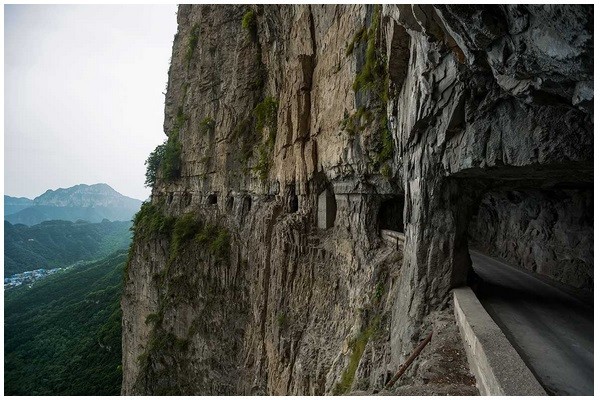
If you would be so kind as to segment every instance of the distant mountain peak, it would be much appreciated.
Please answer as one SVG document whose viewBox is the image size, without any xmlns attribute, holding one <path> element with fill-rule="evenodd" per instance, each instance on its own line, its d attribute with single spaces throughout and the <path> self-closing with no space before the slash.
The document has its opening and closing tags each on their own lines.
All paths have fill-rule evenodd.
<svg viewBox="0 0 600 400">
<path fill-rule="evenodd" d="M 13 214 L 33 205 L 33 200 L 25 197 L 15 197 L 4 195 L 4 212 L 5 216 L 8 215 Z"/>
<path fill-rule="evenodd" d="M 15 197 L 7 195 L 4 195 L 4 201 L 5 205 L 14 205 L 25 204 L 30 205 L 28 204 L 33 204 L 33 200 L 25 197 Z"/>
<path fill-rule="evenodd" d="M 100 183 L 92 185 L 81 184 L 66 188 L 59 188 L 55 190 L 48 190 L 33 200 L 23 201 L 13 198 L 5 198 L 5 219 L 13 224 L 18 223 L 29 225 L 34 225 L 43 221 L 54 220 L 66 220 L 71 221 L 84 220 L 92 222 L 101 222 L 104 218 L 112 221 L 119 220 L 130 220 L 140 207 L 143 201 L 122 195 L 106 183 Z"/>
<path fill-rule="evenodd" d="M 90 185 L 84 184 L 80 184 L 67 188 L 61 188 L 54 190 L 48 190 L 43 194 L 37 197 L 33 200 L 36 205 L 48 205 L 64 207 L 93 207 L 102 206 L 106 207 L 113 206 L 132 206 L 136 204 L 141 204 L 140 200 L 134 199 L 121 194 L 105 183 L 99 183 Z"/>
</svg>

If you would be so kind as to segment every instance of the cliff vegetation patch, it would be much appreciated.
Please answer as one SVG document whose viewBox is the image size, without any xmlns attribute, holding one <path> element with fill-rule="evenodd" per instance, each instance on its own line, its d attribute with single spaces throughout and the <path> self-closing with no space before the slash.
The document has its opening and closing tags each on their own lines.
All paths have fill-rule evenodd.
<svg viewBox="0 0 600 400">
<path fill-rule="evenodd" d="M 266 140 L 259 145 L 258 150 L 258 159 L 256 164 L 254 170 L 262 181 L 266 181 L 272 162 L 272 155 L 275 143 L 277 128 L 277 120 L 278 102 L 272 97 L 267 97 L 255 107 L 253 111 L 255 122 L 255 131 L 257 135 L 261 136 L 266 127 L 268 130 L 268 135 Z"/>
<path fill-rule="evenodd" d="M 347 393 L 352 387 L 357 369 L 368 342 L 377 331 L 379 329 L 380 321 L 379 317 L 375 317 L 364 331 L 361 331 L 354 339 L 350 341 L 349 346 L 351 350 L 350 362 L 342 374 L 340 381 L 335 386 L 333 390 L 333 395 L 342 395 Z"/>
<path fill-rule="evenodd" d="M 209 116 L 203 118 L 200 123 L 200 133 L 203 135 L 209 134 L 214 132 L 215 126 L 215 120 Z"/>
<path fill-rule="evenodd" d="M 389 178 L 393 172 L 387 163 L 393 156 L 394 147 L 392 134 L 389 128 L 389 122 L 387 116 L 387 104 L 389 100 L 388 90 L 389 86 L 389 76 L 386 66 L 385 55 L 378 40 L 378 36 L 380 29 L 381 5 L 374 5 L 369 28 L 362 27 L 354 35 L 346 50 L 346 55 L 352 55 L 357 48 L 366 45 L 365 60 L 353 83 L 353 91 L 367 94 L 369 98 L 369 103 L 367 107 L 362 106 L 354 113 L 350 115 L 346 114 L 341 123 L 341 128 L 352 136 L 372 126 L 375 132 L 373 149 L 375 154 L 370 158 L 374 169 L 378 169 L 381 174 Z"/>
<path fill-rule="evenodd" d="M 200 26 L 196 23 L 192 28 L 192 29 L 188 38 L 187 47 L 185 55 L 185 60 L 188 66 L 188 68 L 196 48 L 199 40 Z"/>
<path fill-rule="evenodd" d="M 148 187 L 153 187 L 159 177 L 159 170 L 162 174 L 162 177 L 168 182 L 172 182 L 180 177 L 181 169 L 181 156 L 182 146 L 179 137 L 179 133 L 189 118 L 184 112 L 182 107 L 180 106 L 176 115 L 173 128 L 168 135 L 168 138 L 161 144 L 156 147 L 150 154 L 145 162 L 146 168 L 146 178 L 145 185 Z"/>
<path fill-rule="evenodd" d="M 159 207 L 151 203 L 145 202 L 134 218 L 134 223 L 131 229 L 134 233 L 134 240 L 146 240 L 158 236 L 166 236 L 169 240 L 169 262 L 173 261 L 180 254 L 182 249 L 193 239 L 209 252 L 218 261 L 225 261 L 229 260 L 230 238 L 229 230 L 209 223 L 203 223 L 197 219 L 193 213 L 187 213 L 179 217 L 166 216 Z"/>
<path fill-rule="evenodd" d="M 253 40 L 256 40 L 257 36 L 257 28 L 256 15 L 255 11 L 250 9 L 244 15 L 242 19 L 242 28 L 245 29 Z"/>
</svg>

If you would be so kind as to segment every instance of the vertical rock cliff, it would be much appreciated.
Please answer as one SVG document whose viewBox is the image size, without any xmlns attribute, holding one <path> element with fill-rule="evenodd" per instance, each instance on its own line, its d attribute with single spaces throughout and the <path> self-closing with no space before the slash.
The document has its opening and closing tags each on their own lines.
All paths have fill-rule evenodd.
<svg viewBox="0 0 600 400">
<path fill-rule="evenodd" d="M 164 128 L 169 140 L 157 150 L 152 198 L 137 216 L 123 298 L 123 394 L 336 394 L 380 390 L 420 339 L 434 329 L 434 340 L 401 383 L 402 387 L 427 387 L 426 393 L 473 393 L 474 389 L 450 310 L 450 288 L 464 284 L 470 266 L 469 245 L 573 286 L 592 289 L 592 250 L 593 10 L 591 6 L 372 6 L 366 5 L 238 6 L 180 5 L 167 91 Z M 380 228 L 405 232 L 405 246 L 391 245 L 380 239 Z"/>
</svg>

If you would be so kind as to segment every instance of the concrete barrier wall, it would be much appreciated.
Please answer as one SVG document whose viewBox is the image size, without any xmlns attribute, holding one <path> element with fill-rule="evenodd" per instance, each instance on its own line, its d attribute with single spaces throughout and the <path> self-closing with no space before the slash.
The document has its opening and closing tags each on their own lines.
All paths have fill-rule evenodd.
<svg viewBox="0 0 600 400">
<path fill-rule="evenodd" d="M 404 248 L 405 236 L 403 233 L 391 230 L 381 230 L 381 235 L 382 239 L 389 243 L 393 245 L 395 245 L 397 250 L 401 250 Z"/>
<path fill-rule="evenodd" d="M 537 396 L 548 395 L 545 391 L 500 329 L 485 310 L 469 286 L 453 290 L 455 315 L 458 326 L 465 345 L 468 360 L 472 371 L 475 375 L 478 389 L 482 395 L 506 395 Z"/>
</svg>

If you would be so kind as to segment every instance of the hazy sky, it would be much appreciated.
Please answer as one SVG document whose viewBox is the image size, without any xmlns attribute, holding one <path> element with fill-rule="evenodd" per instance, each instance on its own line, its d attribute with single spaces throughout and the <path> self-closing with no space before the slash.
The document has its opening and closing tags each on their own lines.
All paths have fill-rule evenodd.
<svg viewBox="0 0 600 400">
<path fill-rule="evenodd" d="M 165 92 L 172 43 L 176 28 L 176 5 L 130 5 L 81 6 L 15 5 L 5 7 L 5 194 L 32 198 L 49 189 L 104 182 L 123 194 L 144 200 L 151 192 L 144 187 L 145 173 L 144 161 L 149 153 L 166 138 L 162 130 Z"/>
</svg>

